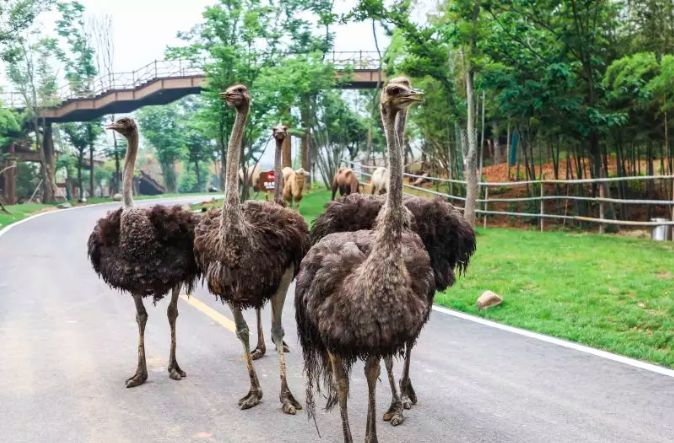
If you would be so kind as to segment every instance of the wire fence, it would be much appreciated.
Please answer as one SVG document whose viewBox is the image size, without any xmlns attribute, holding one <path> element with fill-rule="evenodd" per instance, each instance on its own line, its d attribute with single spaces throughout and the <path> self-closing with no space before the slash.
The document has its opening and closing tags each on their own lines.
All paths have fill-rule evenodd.
<svg viewBox="0 0 674 443">
<path fill-rule="evenodd" d="M 544 230 L 545 220 L 570 221 L 599 224 L 601 233 L 606 225 L 641 227 L 674 226 L 674 175 L 661 175 L 659 176 L 638 176 L 567 180 L 536 180 L 505 182 L 480 182 L 478 195 L 476 213 L 483 216 L 483 226 L 487 227 L 487 216 L 500 216 L 531 219 L 537 219 L 541 230 Z M 671 193 L 671 199 L 652 199 L 612 198 L 605 195 L 611 183 L 635 181 L 664 183 Z M 411 183 L 403 183 L 407 194 L 418 195 L 419 192 L 441 197 L 453 202 L 465 203 L 466 197 L 420 186 L 422 181 L 446 185 L 458 185 L 458 189 L 465 189 L 467 181 L 407 173 L 403 173 Z M 661 218 L 649 221 L 612 218 L 606 216 L 609 205 L 630 205 L 657 206 L 666 208 L 668 220 Z M 599 217 L 569 214 L 568 202 L 580 202 L 594 204 L 598 207 Z M 527 186 L 538 194 L 524 197 L 499 197 L 498 195 L 523 186 Z M 373 170 L 379 167 L 366 165 L 359 162 L 350 162 L 352 169 L 362 177 L 371 178 Z M 575 195 L 570 193 L 572 188 L 583 189 L 583 185 L 598 186 L 600 196 Z M 528 203 L 529 210 L 501 209 L 494 207 L 500 204 Z M 546 184 L 548 192 L 551 187 L 556 190 L 563 186 L 567 189 L 567 195 L 546 194 Z M 552 209 L 564 206 L 564 214 L 557 213 Z M 532 203 L 536 206 L 537 211 L 532 211 Z M 496 195 L 495 188 L 501 188 Z M 457 209 L 464 210 L 460 205 Z"/>
</svg>

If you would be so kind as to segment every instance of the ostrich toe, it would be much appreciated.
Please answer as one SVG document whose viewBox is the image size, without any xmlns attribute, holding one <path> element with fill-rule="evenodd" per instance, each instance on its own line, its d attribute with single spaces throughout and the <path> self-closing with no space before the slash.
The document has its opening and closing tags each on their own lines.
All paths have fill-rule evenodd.
<svg viewBox="0 0 674 443">
<path fill-rule="evenodd" d="M 266 351 L 266 346 L 263 345 L 261 346 L 258 345 L 252 352 L 251 355 L 252 360 L 256 360 L 261 358 L 265 355 Z"/>
<path fill-rule="evenodd" d="M 257 405 L 261 402 L 263 394 L 261 390 L 255 390 L 251 389 L 247 395 L 240 399 L 238 403 L 239 407 L 243 410 L 251 408 Z"/>
<path fill-rule="evenodd" d="M 179 367 L 177 363 L 173 363 L 168 369 L 169 375 L 171 379 L 176 380 L 180 380 L 185 377 L 186 377 L 187 374 Z"/>
<path fill-rule="evenodd" d="M 135 375 L 131 377 L 126 380 L 126 387 L 129 388 L 135 387 L 140 385 L 144 383 L 147 379 L 148 375 L 146 371 L 140 371 L 135 374 Z"/>
<path fill-rule="evenodd" d="M 282 404 L 282 408 L 284 413 L 291 415 L 295 415 L 297 410 L 301 410 L 302 408 L 301 404 L 295 399 L 290 391 L 286 391 L 280 395 L 280 400 Z"/>
<path fill-rule="evenodd" d="M 412 385 L 410 379 L 405 380 L 401 380 L 400 383 L 401 396 L 403 407 L 406 409 L 411 409 L 411 407 L 417 403 L 417 397 Z"/>
<path fill-rule="evenodd" d="M 389 422 L 393 426 L 397 426 L 403 423 L 404 419 L 403 412 L 403 406 L 402 402 L 398 401 L 398 402 L 393 401 L 388 409 L 383 416 L 383 420 Z"/>
</svg>

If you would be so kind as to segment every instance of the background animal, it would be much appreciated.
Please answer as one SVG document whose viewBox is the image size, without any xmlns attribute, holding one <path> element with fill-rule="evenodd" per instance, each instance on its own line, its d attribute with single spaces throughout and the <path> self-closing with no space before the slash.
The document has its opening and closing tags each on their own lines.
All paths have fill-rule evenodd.
<svg viewBox="0 0 674 443">
<path fill-rule="evenodd" d="M 360 188 L 359 182 L 354 172 L 350 168 L 340 167 L 335 174 L 332 185 L 332 195 L 331 199 L 334 201 L 337 190 L 339 190 L 341 196 L 359 192 Z"/>
<path fill-rule="evenodd" d="M 299 204 L 303 196 L 303 191 L 307 172 L 302 168 L 293 171 L 289 166 L 282 169 L 283 175 L 283 198 L 289 205 L 292 209 L 294 202 L 299 209 Z"/>
<path fill-rule="evenodd" d="M 256 406 L 262 400 L 262 393 L 249 348 L 249 330 L 242 313 L 245 308 L 261 308 L 266 302 L 271 301 L 272 309 L 272 338 L 279 355 L 281 382 L 280 399 L 284 413 L 293 414 L 302 407 L 291 394 L 287 381 L 283 342 L 282 311 L 287 290 L 309 246 L 308 228 L 302 217 L 296 212 L 271 202 L 251 201 L 240 203 L 237 180 L 237 169 L 240 159 L 240 147 L 250 106 L 250 96 L 245 85 L 234 85 L 221 94 L 228 105 L 236 109 L 236 116 L 229 142 L 223 209 L 213 210 L 203 216 L 195 231 L 194 251 L 198 263 L 202 266 L 209 291 L 228 304 L 233 314 L 238 336 L 242 344 L 250 382 L 249 392 L 239 400 L 239 408 L 246 409 Z"/>
<path fill-rule="evenodd" d="M 377 167 L 372 174 L 371 180 L 372 190 L 372 195 L 378 194 L 382 194 L 386 192 L 386 187 L 388 182 L 389 176 L 388 170 L 384 167 Z"/>
<path fill-rule="evenodd" d="M 127 387 L 137 386 L 145 382 L 148 376 L 145 356 L 144 331 L 148 316 L 142 298 L 152 296 L 154 303 L 163 298 L 167 292 L 173 291 L 167 313 L 171 330 L 171 344 L 168 371 L 172 379 L 179 380 L 187 375 L 179 366 L 175 356 L 176 346 L 176 319 L 178 315 L 177 302 L 183 284 L 190 292 L 200 273 L 195 261 L 192 247 L 197 219 L 191 212 L 178 207 L 168 208 L 159 205 L 149 208 L 135 208 L 132 195 L 132 187 L 135 162 L 138 150 L 138 129 L 133 119 L 123 118 L 106 128 L 119 132 L 128 139 L 128 147 L 125 159 L 122 188 L 123 192 L 123 207 L 110 213 L 98 221 L 88 240 L 88 255 L 95 271 L 110 287 L 132 293 L 137 313 L 136 318 L 139 330 L 138 359 L 136 373 L 125 382 Z"/>
<path fill-rule="evenodd" d="M 254 192 L 264 192 L 265 190 L 260 178 L 261 170 L 259 164 L 255 164 L 254 166 L 248 168 L 247 175 L 248 181 L 248 185 L 253 188 Z M 243 168 L 240 168 L 238 172 L 239 180 L 242 184 L 244 181 L 244 173 Z"/>
<path fill-rule="evenodd" d="M 308 378 L 307 404 L 310 415 L 314 410 L 313 392 L 322 375 L 325 382 L 327 372 L 332 374 L 341 412 L 344 441 L 352 442 L 347 409 L 350 367 L 357 358 L 364 361 L 369 393 L 366 442 L 376 442 L 375 392 L 381 358 L 401 353 L 406 344 L 414 343 L 430 312 L 434 287 L 434 278 L 429 256 L 419 236 L 410 229 L 411 216 L 403 204 L 402 191 L 402 147 L 395 136 L 394 125 L 399 111 L 417 100 L 417 92 L 400 84 L 388 84 L 381 93 L 381 116 L 386 130 L 387 147 L 390 170 L 390 180 L 385 202 L 378 215 L 373 229 L 329 234 L 313 246 L 303 261 L 297 281 L 295 302 L 298 333 L 302 346 L 306 373 Z M 331 381 L 327 380 L 328 389 L 331 390 Z"/>
</svg>

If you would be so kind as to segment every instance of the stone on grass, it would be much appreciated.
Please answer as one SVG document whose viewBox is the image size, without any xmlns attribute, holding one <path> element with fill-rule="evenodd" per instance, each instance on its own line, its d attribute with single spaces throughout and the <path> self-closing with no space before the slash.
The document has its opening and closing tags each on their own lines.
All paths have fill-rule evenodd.
<svg viewBox="0 0 674 443">
<path fill-rule="evenodd" d="M 58 205 L 57 208 L 61 209 L 65 209 L 73 207 L 72 206 L 69 202 L 65 202 Z"/>
<path fill-rule="evenodd" d="M 478 298 L 476 304 L 479 310 L 490 308 L 499 305 L 503 302 L 503 298 L 497 294 L 489 290 L 482 293 Z"/>
<path fill-rule="evenodd" d="M 121 193 L 117 193 L 113 195 L 112 198 L 113 201 L 122 201 L 122 195 Z"/>
</svg>

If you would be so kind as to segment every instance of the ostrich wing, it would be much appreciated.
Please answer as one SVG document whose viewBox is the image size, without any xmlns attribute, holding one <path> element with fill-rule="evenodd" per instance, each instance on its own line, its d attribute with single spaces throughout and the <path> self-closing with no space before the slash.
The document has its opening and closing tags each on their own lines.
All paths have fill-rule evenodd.
<svg viewBox="0 0 674 443">
<path fill-rule="evenodd" d="M 414 217 L 412 229 L 417 232 L 429 254 L 435 277 L 437 290 L 443 290 L 454 283 L 455 277 L 454 271 L 464 272 L 476 247 L 475 234 L 472 228 L 453 206 L 439 198 L 431 200 L 418 197 L 405 197 L 404 204 Z M 378 213 L 385 201 L 382 196 L 365 196 L 361 194 L 352 194 L 329 203 L 324 213 L 314 220 L 311 231 L 311 237 L 313 245 L 331 233 L 356 231 L 362 229 L 372 229 Z"/>
</svg>

